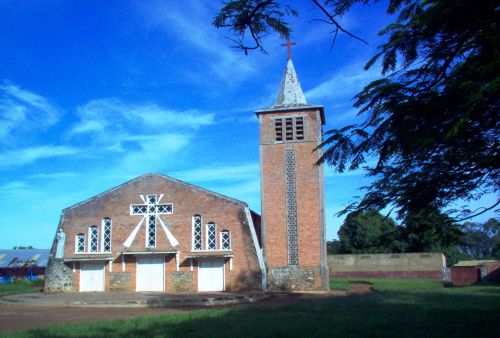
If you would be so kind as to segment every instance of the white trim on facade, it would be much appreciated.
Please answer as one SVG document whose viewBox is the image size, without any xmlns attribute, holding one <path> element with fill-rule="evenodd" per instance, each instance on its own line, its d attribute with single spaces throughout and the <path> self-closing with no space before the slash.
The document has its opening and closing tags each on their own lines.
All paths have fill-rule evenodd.
<svg viewBox="0 0 500 338">
<path fill-rule="evenodd" d="M 261 271 L 261 278 L 262 290 L 265 291 L 267 290 L 267 278 L 266 269 L 263 256 L 263 251 L 260 247 L 251 215 L 249 208 L 245 206 L 244 210 L 247 218 L 247 222 L 252 236 L 252 241 L 253 241 L 259 264 Z"/>
<path fill-rule="evenodd" d="M 99 240 L 98 242 L 99 236 L 99 229 L 97 225 L 93 225 L 89 227 L 88 234 L 88 253 L 98 253 L 99 251 Z M 92 233 L 92 232 L 95 228 L 96 232 L 94 236 Z M 92 249 L 94 242 L 95 240 L 95 250 Z"/>
<path fill-rule="evenodd" d="M 219 250 L 222 251 L 231 251 L 231 233 L 229 230 L 223 229 L 219 234 L 219 243 L 220 247 Z M 223 238 L 223 236 L 226 232 L 228 236 L 228 237 L 227 241 Z M 226 242 L 227 242 L 228 246 L 227 248 L 224 248 L 224 246 Z"/>
<path fill-rule="evenodd" d="M 111 253 L 112 251 L 112 220 L 110 217 L 106 217 L 102 219 L 101 244 L 101 252 L 106 253 Z M 108 227 L 107 220 L 109 220 L 109 238 L 105 238 L 106 236 L 106 232 Z M 109 241 L 109 251 L 105 250 L 106 241 Z"/>
<path fill-rule="evenodd" d="M 216 223 L 212 222 L 210 222 L 206 224 L 206 231 L 205 235 L 206 241 L 206 250 L 209 251 L 216 251 L 217 249 L 217 227 Z M 214 244 L 213 245 L 213 249 L 210 248 L 210 237 L 213 233 L 213 240 Z M 210 226 L 213 225 L 213 231 L 210 231 L 209 226 Z"/>
<path fill-rule="evenodd" d="M 79 233 L 75 235 L 75 254 L 79 254 L 86 253 L 85 251 L 86 243 L 86 235 L 83 233 Z M 80 238 L 83 238 L 83 251 L 80 251 Z"/>
<path fill-rule="evenodd" d="M 203 247 L 203 223 L 202 216 L 198 214 L 196 214 L 192 216 L 192 251 L 202 251 Z M 195 238 L 196 234 L 195 226 L 196 218 L 197 218 L 199 217 L 200 236 L 200 240 L 199 241 L 200 247 L 199 249 L 195 248 L 195 244 L 196 242 Z"/>
<path fill-rule="evenodd" d="M 140 229 L 140 228 L 144 222 L 144 220 L 147 218 L 143 217 L 126 240 L 123 244 L 126 247 L 130 247 L 132 244 Z"/>
</svg>

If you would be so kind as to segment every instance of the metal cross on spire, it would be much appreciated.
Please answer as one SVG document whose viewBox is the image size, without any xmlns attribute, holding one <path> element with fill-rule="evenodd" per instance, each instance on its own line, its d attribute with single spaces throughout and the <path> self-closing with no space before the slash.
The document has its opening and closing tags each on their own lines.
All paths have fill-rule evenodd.
<svg viewBox="0 0 500 338">
<path fill-rule="evenodd" d="M 291 47 L 292 45 L 296 45 L 296 42 L 291 42 L 289 38 L 287 42 L 288 43 L 282 44 L 280 45 L 283 46 L 287 46 L 288 48 L 288 58 L 290 61 L 291 57 Z"/>
</svg>

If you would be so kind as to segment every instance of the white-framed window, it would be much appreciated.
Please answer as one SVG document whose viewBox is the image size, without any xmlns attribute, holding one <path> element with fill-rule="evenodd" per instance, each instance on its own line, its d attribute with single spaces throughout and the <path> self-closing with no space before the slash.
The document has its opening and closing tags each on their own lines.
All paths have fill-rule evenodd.
<svg viewBox="0 0 500 338">
<path fill-rule="evenodd" d="M 75 252 L 78 253 L 85 253 L 85 234 L 81 233 L 80 233 L 75 236 Z"/>
<path fill-rule="evenodd" d="M 227 230 L 222 230 L 220 233 L 220 249 L 223 250 L 231 250 L 231 239 L 230 232 Z"/>
<path fill-rule="evenodd" d="M 206 249 L 209 250 L 216 250 L 216 224 L 214 223 L 208 223 L 206 226 Z"/>
<path fill-rule="evenodd" d="M 146 247 L 156 247 L 156 215 L 151 215 L 151 213 L 148 217 L 147 235 L 146 242 Z M 148 195 L 148 199 L 150 196 L 152 195 Z"/>
<path fill-rule="evenodd" d="M 94 225 L 89 227 L 89 250 L 87 250 L 91 253 L 97 253 L 98 251 L 98 227 Z"/>
<path fill-rule="evenodd" d="M 193 251 L 198 251 L 202 250 L 202 220 L 200 215 L 194 215 L 192 218 L 192 242 L 193 248 L 192 246 Z"/>
<path fill-rule="evenodd" d="M 107 217 L 102 219 L 102 228 L 101 251 L 106 253 L 110 253 L 111 251 L 111 240 L 112 226 L 112 222 L 111 218 Z"/>
</svg>

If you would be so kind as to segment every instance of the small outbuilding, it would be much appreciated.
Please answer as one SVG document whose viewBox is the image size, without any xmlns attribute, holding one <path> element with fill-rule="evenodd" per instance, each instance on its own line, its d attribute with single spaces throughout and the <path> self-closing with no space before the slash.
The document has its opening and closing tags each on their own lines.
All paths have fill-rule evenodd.
<svg viewBox="0 0 500 338">
<path fill-rule="evenodd" d="M 0 276 L 3 282 L 7 282 L 8 280 L 26 278 L 33 280 L 44 276 L 49 256 L 49 249 L 13 249 L 11 250 L 0 250 Z"/>
</svg>

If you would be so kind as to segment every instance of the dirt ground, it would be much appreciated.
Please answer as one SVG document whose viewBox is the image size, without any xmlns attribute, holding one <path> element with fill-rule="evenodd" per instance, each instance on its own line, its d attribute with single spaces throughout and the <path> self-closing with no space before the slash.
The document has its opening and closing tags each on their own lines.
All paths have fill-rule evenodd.
<svg viewBox="0 0 500 338">
<path fill-rule="evenodd" d="M 107 308 L 101 307 L 97 308 L 85 307 L 64 307 L 28 306 L 12 304 L 0 304 L 0 332 L 8 332 L 54 325 L 60 324 L 86 322 L 93 321 L 119 319 L 123 319 L 174 312 L 187 311 L 184 309 L 156 309 L 139 307 L 123 308 Z"/>
<path fill-rule="evenodd" d="M 75 323 L 120 319 L 159 315 L 170 313 L 177 313 L 191 311 L 199 309 L 207 309 L 207 307 L 155 308 L 141 307 L 68 307 L 46 306 L 34 306 L 0 303 L 0 332 L 9 332 L 43 327 L 60 324 Z M 254 303 L 248 304 L 227 305 L 233 307 L 274 307 L 289 304 L 308 299 L 319 299 L 327 297 L 336 297 L 339 295 L 327 294 L 313 294 L 292 294 L 274 295 L 264 300 Z M 365 284 L 353 287 L 353 293 L 366 293 L 369 285 Z"/>
</svg>

